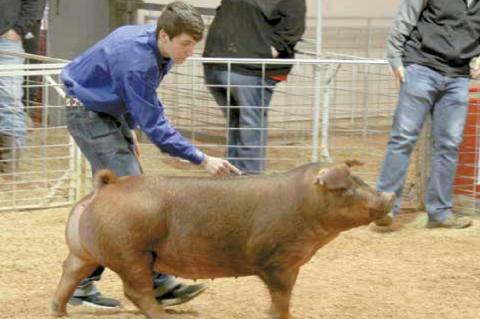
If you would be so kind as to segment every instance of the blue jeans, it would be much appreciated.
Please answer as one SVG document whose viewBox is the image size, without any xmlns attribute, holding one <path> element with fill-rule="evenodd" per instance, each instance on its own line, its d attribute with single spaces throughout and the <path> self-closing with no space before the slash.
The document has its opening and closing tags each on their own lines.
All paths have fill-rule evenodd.
<svg viewBox="0 0 480 319">
<path fill-rule="evenodd" d="M 27 134 L 26 121 L 22 100 L 23 94 L 23 90 L 22 86 L 23 82 L 23 76 L 20 75 L 16 76 L 0 76 L 0 134 L 14 136 L 17 144 L 10 147 L 16 147 L 21 148 L 26 145 L 26 138 Z M 6 50 L 19 53 L 23 53 L 24 52 L 21 41 L 18 42 L 0 38 L 0 50 Z M 0 69 L 2 65 L 15 64 L 24 64 L 24 58 L 5 55 L 0 55 Z"/>
<path fill-rule="evenodd" d="M 92 168 L 92 174 L 101 169 L 107 168 L 115 172 L 119 176 L 135 176 L 141 174 L 140 166 L 134 152 L 134 147 L 131 132 L 126 123 L 123 117 L 114 117 L 108 114 L 91 111 L 82 106 L 75 107 L 67 107 L 67 126 L 70 133 L 78 146 L 89 162 Z"/>
<path fill-rule="evenodd" d="M 415 64 L 406 66 L 406 80 L 402 85 L 400 89 L 397 107 L 394 116 L 393 125 L 385 157 L 377 183 L 378 191 L 395 192 L 396 198 L 394 213 L 399 212 L 403 187 L 405 180 L 411 154 L 426 117 L 430 114 L 432 118 L 432 124 L 433 152 L 431 162 L 431 170 L 425 197 L 425 205 L 430 220 L 443 221 L 452 214 L 452 189 L 457 166 L 459 145 L 462 141 L 465 122 L 468 109 L 468 94 L 469 78 L 453 78 L 445 76 L 427 67 Z"/>
<path fill-rule="evenodd" d="M 268 138 L 268 108 L 273 94 L 273 90 L 277 82 L 273 79 L 241 74 L 217 69 L 208 65 L 204 65 L 205 81 L 211 93 L 228 121 L 227 158 L 231 163 L 247 174 L 260 174 L 265 170 L 266 148 Z"/>
<path fill-rule="evenodd" d="M 134 146 L 131 132 L 127 125 L 126 120 L 122 117 L 115 117 L 107 114 L 90 111 L 81 105 L 74 107 L 67 107 L 67 126 L 70 133 L 78 146 L 91 165 L 93 173 L 103 168 L 107 168 L 113 171 L 119 176 L 136 176 L 141 174 L 140 166 L 134 152 Z M 82 280 L 74 293 L 74 297 L 83 297 L 99 293 L 93 282 L 100 280 L 104 268 L 100 265 L 90 276 Z M 168 275 L 155 273 L 153 275 L 154 287 L 158 287 L 163 285 L 174 286 L 174 278 Z"/>
</svg>

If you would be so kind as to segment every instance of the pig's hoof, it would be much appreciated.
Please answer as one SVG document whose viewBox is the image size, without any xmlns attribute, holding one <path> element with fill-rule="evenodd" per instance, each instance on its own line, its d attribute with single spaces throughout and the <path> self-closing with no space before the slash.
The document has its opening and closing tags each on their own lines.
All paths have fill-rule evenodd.
<svg viewBox="0 0 480 319">
<path fill-rule="evenodd" d="M 64 307 L 60 307 L 58 303 L 59 302 L 53 301 L 51 305 L 52 316 L 53 315 L 59 317 L 66 316 L 67 314 L 65 305 Z"/>
</svg>

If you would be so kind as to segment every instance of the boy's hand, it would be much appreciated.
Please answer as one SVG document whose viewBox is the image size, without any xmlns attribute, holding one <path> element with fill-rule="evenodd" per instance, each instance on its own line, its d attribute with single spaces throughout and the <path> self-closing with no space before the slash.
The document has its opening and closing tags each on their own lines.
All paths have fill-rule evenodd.
<svg viewBox="0 0 480 319">
<path fill-rule="evenodd" d="M 240 170 L 234 166 L 228 161 L 224 159 L 215 157 L 211 157 L 205 154 L 205 158 L 201 164 L 208 173 L 215 176 L 226 176 L 231 174 L 229 173 L 233 173 L 237 175 L 241 175 L 242 174 Z"/>
<path fill-rule="evenodd" d="M 131 130 L 131 133 L 133 141 L 134 147 L 134 151 L 137 157 L 140 157 L 140 146 L 136 134 L 135 130 Z"/>
</svg>

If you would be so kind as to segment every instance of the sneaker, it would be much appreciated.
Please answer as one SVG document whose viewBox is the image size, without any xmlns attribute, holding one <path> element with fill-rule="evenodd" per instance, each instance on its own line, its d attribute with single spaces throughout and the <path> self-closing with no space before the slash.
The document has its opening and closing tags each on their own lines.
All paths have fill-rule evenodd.
<svg viewBox="0 0 480 319">
<path fill-rule="evenodd" d="M 102 296 L 99 292 L 91 295 L 87 296 L 78 297 L 74 296 L 70 298 L 69 303 L 71 305 L 84 305 L 97 308 L 114 309 L 120 307 L 120 303 L 117 299 L 109 298 Z"/>
<path fill-rule="evenodd" d="M 394 215 L 393 211 L 390 211 L 389 213 L 381 218 L 374 221 L 374 223 L 376 226 L 383 227 L 388 227 L 392 225 L 393 223 Z"/>
<path fill-rule="evenodd" d="M 155 289 L 155 293 L 157 301 L 163 306 L 172 306 L 181 304 L 186 302 L 194 298 L 199 295 L 206 290 L 207 286 L 203 284 L 195 284 L 191 285 L 181 284 L 176 284 L 173 288 L 168 291 L 159 287 L 160 288 Z"/>
<path fill-rule="evenodd" d="M 472 219 L 468 217 L 460 217 L 453 215 L 451 215 L 443 221 L 437 221 L 429 219 L 426 225 L 426 228 L 442 228 L 459 229 L 466 228 L 472 225 Z"/>
</svg>

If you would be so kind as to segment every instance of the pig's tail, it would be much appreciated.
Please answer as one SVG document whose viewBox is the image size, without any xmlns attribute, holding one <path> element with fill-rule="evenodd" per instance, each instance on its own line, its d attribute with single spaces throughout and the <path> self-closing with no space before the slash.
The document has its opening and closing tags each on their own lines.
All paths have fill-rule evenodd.
<svg viewBox="0 0 480 319">
<path fill-rule="evenodd" d="M 107 169 L 102 169 L 95 174 L 94 179 L 94 183 L 95 189 L 99 189 L 108 184 L 112 184 L 116 182 L 117 178 L 116 174 L 112 171 Z"/>
</svg>

